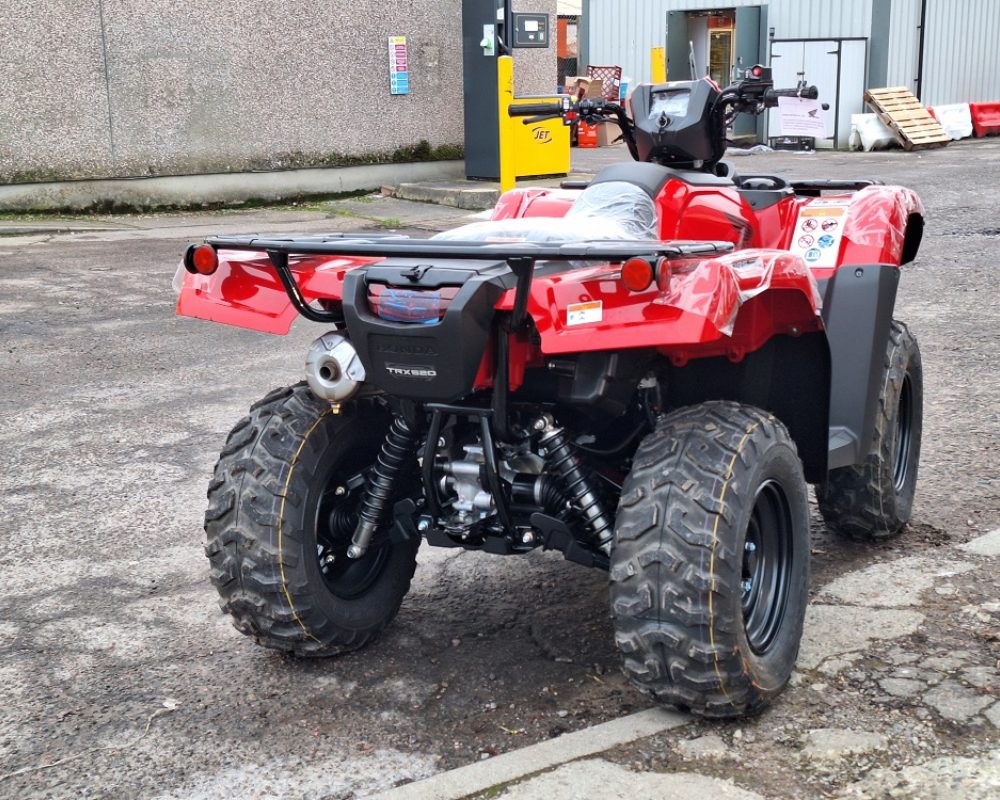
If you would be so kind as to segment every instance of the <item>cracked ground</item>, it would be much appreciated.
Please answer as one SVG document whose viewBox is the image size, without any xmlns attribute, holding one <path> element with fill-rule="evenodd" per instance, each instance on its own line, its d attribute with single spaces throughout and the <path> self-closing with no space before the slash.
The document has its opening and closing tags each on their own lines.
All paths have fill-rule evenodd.
<svg viewBox="0 0 1000 800">
<path fill-rule="evenodd" d="M 608 615 L 606 577 L 540 552 L 518 559 L 422 548 L 414 586 L 386 636 L 365 651 L 330 661 L 296 661 L 260 649 L 238 634 L 218 609 L 202 549 L 201 521 L 210 471 L 227 432 L 257 397 L 299 378 L 307 345 L 321 330 L 304 322 L 282 339 L 175 317 L 170 283 L 180 252 L 201 230 L 250 225 L 243 216 L 202 217 L 179 224 L 166 218 L 109 221 L 110 230 L 0 238 L 0 390 L 4 542 L 0 550 L 0 795 L 14 797 L 349 798 L 477 760 L 648 707 L 619 674 Z M 607 753 L 604 762 L 661 776 L 691 772 L 761 796 L 932 796 L 918 781 L 987 768 L 1000 745 L 1000 613 L 996 558 L 961 546 L 1000 527 L 1000 402 L 995 187 L 1000 181 L 1000 144 L 975 141 L 925 153 L 766 155 L 738 162 L 741 171 L 786 173 L 792 177 L 877 178 L 917 189 L 927 208 L 927 231 L 919 260 L 904 269 L 896 313 L 921 340 L 926 384 L 924 445 L 913 525 L 899 538 L 872 548 L 835 539 L 813 515 L 813 595 L 799 667 L 789 690 L 761 717 L 736 723 L 698 723 Z M 253 224 L 318 231 L 384 217 L 408 223 L 405 203 L 373 200 L 360 221 L 342 213 L 254 212 Z M 460 218 L 443 212 L 430 225 L 423 206 L 411 225 L 431 228 Z"/>
</svg>

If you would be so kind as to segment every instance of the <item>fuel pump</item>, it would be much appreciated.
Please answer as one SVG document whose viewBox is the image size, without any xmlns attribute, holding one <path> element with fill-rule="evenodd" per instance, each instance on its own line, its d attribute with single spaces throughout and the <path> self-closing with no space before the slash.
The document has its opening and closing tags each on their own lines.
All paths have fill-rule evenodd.
<svg viewBox="0 0 1000 800">
<path fill-rule="evenodd" d="M 553 100 L 553 95 L 524 98 L 513 98 L 510 63 L 501 63 L 501 57 L 511 56 L 514 48 L 548 48 L 551 44 L 548 15 L 543 13 L 512 13 L 510 0 L 463 0 L 463 34 L 465 157 L 467 179 L 501 180 L 500 158 L 501 148 L 510 163 L 505 164 L 505 173 L 514 176 L 565 174 L 569 168 L 569 134 L 557 125 L 548 125 L 546 130 L 524 126 L 521 119 L 511 120 L 505 110 L 516 101 L 535 102 L 542 98 Z M 503 128 L 508 141 L 502 142 L 501 129 Z"/>
</svg>

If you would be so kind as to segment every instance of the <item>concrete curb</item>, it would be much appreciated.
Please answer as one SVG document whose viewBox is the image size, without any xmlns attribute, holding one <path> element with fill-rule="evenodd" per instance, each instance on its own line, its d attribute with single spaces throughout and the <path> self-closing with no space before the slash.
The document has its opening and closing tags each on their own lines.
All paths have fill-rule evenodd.
<svg viewBox="0 0 1000 800">
<path fill-rule="evenodd" d="M 298 196 L 334 194 L 377 189 L 385 184 L 455 179 L 464 176 L 464 161 L 444 161 L 266 172 L 232 173 L 121 179 L 102 179 L 44 183 L 0 185 L 0 211 L 78 211 L 109 204 L 141 209 L 146 208 L 241 202 L 249 199 L 271 201 Z"/>
<path fill-rule="evenodd" d="M 470 185 L 454 185 L 402 182 L 395 190 L 395 196 L 400 199 L 413 201 L 426 202 L 467 210 L 481 210 L 491 208 L 496 205 L 500 195 L 498 184 Z"/>
<path fill-rule="evenodd" d="M 482 761 L 435 775 L 429 778 L 392 789 L 373 796 L 377 800 L 457 800 L 556 766 L 683 725 L 690 721 L 690 717 L 660 709 L 654 708 L 568 734 Z"/>
</svg>

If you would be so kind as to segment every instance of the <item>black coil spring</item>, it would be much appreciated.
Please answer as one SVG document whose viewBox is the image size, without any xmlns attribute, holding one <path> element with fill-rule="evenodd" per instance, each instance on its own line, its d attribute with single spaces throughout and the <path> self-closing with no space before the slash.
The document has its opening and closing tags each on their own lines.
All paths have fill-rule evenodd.
<svg viewBox="0 0 1000 800">
<path fill-rule="evenodd" d="M 403 418 L 395 416 L 388 432 L 365 489 L 358 514 L 361 520 L 376 528 L 381 524 L 386 509 L 396 489 L 396 483 L 408 460 L 412 459 L 418 443 L 419 433 L 411 428 Z"/>
<path fill-rule="evenodd" d="M 605 512 L 602 502 L 592 487 L 588 471 L 581 465 L 573 447 L 562 429 L 557 428 L 543 436 L 541 443 L 545 448 L 546 465 L 558 475 L 562 483 L 562 489 L 571 499 L 575 507 L 589 523 L 597 544 L 602 547 L 613 539 L 613 522 Z"/>
</svg>

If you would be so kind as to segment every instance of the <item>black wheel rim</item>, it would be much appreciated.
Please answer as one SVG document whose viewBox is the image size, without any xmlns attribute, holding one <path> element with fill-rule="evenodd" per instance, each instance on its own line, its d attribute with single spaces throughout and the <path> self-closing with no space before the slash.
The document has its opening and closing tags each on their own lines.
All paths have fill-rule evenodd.
<svg viewBox="0 0 1000 800">
<path fill-rule="evenodd" d="M 390 543 L 377 537 L 363 556 L 356 559 L 348 558 L 347 552 L 357 520 L 357 510 L 365 481 L 362 473 L 356 471 L 361 464 L 349 464 L 353 469 L 335 469 L 334 474 L 317 507 L 316 522 L 316 546 L 319 568 L 326 587 L 336 597 L 343 600 L 356 599 L 364 595 L 376 582 L 384 570 L 390 554 Z M 344 480 L 343 475 L 350 475 L 354 471 L 353 477 Z"/>
<path fill-rule="evenodd" d="M 744 625 L 750 648 L 758 655 L 765 653 L 773 644 L 781 627 L 788 599 L 792 564 L 792 516 L 787 496 L 779 483 L 769 479 L 758 488 L 746 533 L 743 556 L 741 586 L 742 596 L 741 601 Z"/>
<path fill-rule="evenodd" d="M 910 453 L 912 442 L 912 418 L 913 414 L 911 381 L 909 375 L 905 375 L 902 384 L 897 411 L 893 458 L 893 477 L 894 487 L 897 493 L 901 492 L 906 484 L 909 470 Z"/>
</svg>

